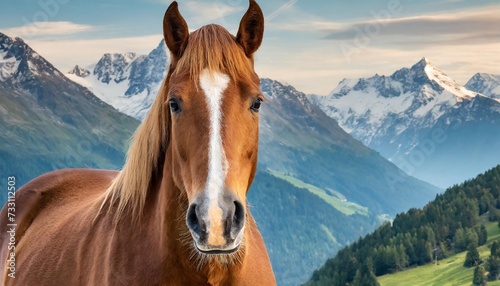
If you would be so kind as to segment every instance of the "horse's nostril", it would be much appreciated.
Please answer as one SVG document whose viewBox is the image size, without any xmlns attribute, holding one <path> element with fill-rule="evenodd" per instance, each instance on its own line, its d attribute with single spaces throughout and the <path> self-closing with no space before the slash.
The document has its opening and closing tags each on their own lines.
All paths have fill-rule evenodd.
<svg viewBox="0 0 500 286">
<path fill-rule="evenodd" d="M 245 219 L 245 211 L 243 205 L 238 201 L 234 201 L 235 209 L 233 222 L 233 226 L 242 227 Z"/>
<path fill-rule="evenodd" d="M 230 237 L 235 240 L 238 235 L 239 235 L 243 228 L 245 220 L 245 211 L 244 206 L 237 200 L 233 202 L 234 204 L 234 212 L 230 222 L 228 225 L 230 225 L 229 231 L 230 233 Z"/>
<path fill-rule="evenodd" d="M 202 228 L 196 212 L 197 205 L 196 204 L 192 204 L 189 208 L 187 216 L 187 224 L 190 229 L 199 236 L 201 236 L 202 232 Z"/>
</svg>

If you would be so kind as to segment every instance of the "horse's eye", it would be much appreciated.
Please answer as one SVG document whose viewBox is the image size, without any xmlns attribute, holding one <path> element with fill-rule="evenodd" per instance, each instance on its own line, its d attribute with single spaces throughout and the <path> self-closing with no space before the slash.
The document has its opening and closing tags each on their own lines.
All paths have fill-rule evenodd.
<svg viewBox="0 0 500 286">
<path fill-rule="evenodd" d="M 257 112 L 258 112 L 261 106 L 262 101 L 259 97 L 259 99 L 256 99 L 252 104 L 250 108 L 252 111 Z"/>
<path fill-rule="evenodd" d="M 177 100 L 173 99 L 172 98 L 169 102 L 169 104 L 171 111 L 175 113 L 179 113 L 181 110 L 180 106 Z"/>
</svg>

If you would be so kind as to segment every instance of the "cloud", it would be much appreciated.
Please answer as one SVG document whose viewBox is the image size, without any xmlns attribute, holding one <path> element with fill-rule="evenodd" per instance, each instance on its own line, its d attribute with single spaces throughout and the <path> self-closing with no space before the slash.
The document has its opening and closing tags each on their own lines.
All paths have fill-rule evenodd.
<svg viewBox="0 0 500 286">
<path fill-rule="evenodd" d="M 447 44 L 453 45 L 462 44 L 470 44 L 469 40 L 474 40 L 479 44 L 490 42 L 497 42 L 500 37 L 500 5 L 494 5 L 481 9 L 433 15 L 425 15 L 410 17 L 392 18 L 389 14 L 385 14 L 381 19 L 373 19 L 345 24 L 335 23 L 328 29 L 322 31 L 328 34 L 323 38 L 331 40 L 354 40 L 359 37 L 378 38 L 392 38 L 393 42 L 408 46 L 416 44 L 421 45 Z"/>
<path fill-rule="evenodd" d="M 316 19 L 312 19 L 308 20 L 305 20 L 293 22 L 270 23 L 268 28 L 279 30 L 289 31 L 314 32 L 319 32 L 325 33 L 331 31 L 347 29 L 348 27 L 346 24 L 337 22 L 331 22 L 326 20 Z"/>
<path fill-rule="evenodd" d="M 26 43 L 32 47 L 37 53 L 41 55 L 54 65 L 64 73 L 66 72 L 77 64 L 85 67 L 97 63 L 104 53 L 112 53 L 135 52 L 139 54 L 147 54 L 157 47 L 163 37 L 162 35 L 148 35 L 139 37 L 117 38 L 95 39 L 69 39 L 52 41 L 54 40 L 36 39 L 26 40 Z"/>
<path fill-rule="evenodd" d="M 0 28 L 2 32 L 12 37 L 19 37 L 27 39 L 34 38 L 52 37 L 73 35 L 76 34 L 95 30 L 95 28 L 89 25 L 78 24 L 70 22 L 65 21 L 55 22 L 33 22 L 21 27 L 13 27 L 4 29 Z"/>
<path fill-rule="evenodd" d="M 405 17 L 398 17 L 398 15 L 405 8 L 400 5 L 399 10 L 392 14 L 387 10 L 381 11 L 371 11 L 372 17 L 367 19 L 349 22 L 338 22 L 326 20 L 318 17 L 278 23 L 270 23 L 269 27 L 276 30 L 314 33 L 323 39 L 339 41 L 355 41 L 358 37 L 389 41 L 392 45 L 396 43 L 410 47 L 416 44 L 420 47 L 424 45 L 432 45 L 437 43 L 453 45 L 464 44 L 468 41 L 475 41 L 479 44 L 497 42 L 500 36 L 500 5 L 491 5 L 478 9 L 471 9 L 463 11 Z"/>
<path fill-rule="evenodd" d="M 190 18 L 189 25 L 195 27 L 214 22 L 221 24 L 226 24 L 226 19 L 224 18 L 243 11 L 247 8 L 237 4 L 242 1 L 213 1 L 191 0 L 186 1 L 179 2 L 181 12 L 183 15 L 186 14 L 186 18 Z M 234 4 L 231 2 L 235 2 Z"/>
</svg>

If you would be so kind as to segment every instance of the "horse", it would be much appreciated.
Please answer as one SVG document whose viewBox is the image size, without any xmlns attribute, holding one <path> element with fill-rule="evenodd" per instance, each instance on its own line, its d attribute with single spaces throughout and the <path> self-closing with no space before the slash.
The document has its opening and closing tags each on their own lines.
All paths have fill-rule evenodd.
<svg viewBox="0 0 500 286">
<path fill-rule="evenodd" d="M 211 24 L 190 33 L 186 22 L 180 13 L 176 2 L 171 3 L 164 15 L 163 24 L 164 40 L 171 54 L 169 69 L 158 94 L 146 118 L 134 134 L 122 171 L 82 169 L 66 169 L 50 172 L 33 179 L 18 190 L 15 199 L 15 231 L 9 226 L 8 205 L 4 206 L 0 214 L 0 258 L 4 266 L 3 285 L 277 285 L 263 239 L 249 210 L 246 195 L 256 173 L 259 129 L 259 110 L 264 99 L 259 87 L 260 81 L 254 69 L 254 54 L 261 45 L 264 29 L 264 18 L 261 8 L 254 0 L 250 0 L 248 9 L 241 20 L 236 37 L 219 25 Z M 15 241 L 14 249 L 8 247 L 11 240 Z"/>
</svg>

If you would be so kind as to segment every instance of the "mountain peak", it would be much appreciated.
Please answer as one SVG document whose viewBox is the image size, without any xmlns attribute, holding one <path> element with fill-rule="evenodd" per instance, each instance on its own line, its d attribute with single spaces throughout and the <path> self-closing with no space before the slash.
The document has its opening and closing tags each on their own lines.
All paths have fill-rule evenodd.
<svg viewBox="0 0 500 286">
<path fill-rule="evenodd" d="M 497 75 L 485 73 L 477 73 L 466 83 L 465 87 L 470 90 L 476 92 L 480 93 L 492 98 L 496 99 L 500 99 L 500 75 Z"/>
<path fill-rule="evenodd" d="M 72 70 L 68 71 L 68 74 L 73 74 L 79 77 L 84 78 L 90 75 L 90 71 L 84 68 L 79 66 L 80 65 L 75 65 L 75 66 Z"/>
<path fill-rule="evenodd" d="M 0 81 L 4 81 L 11 79 L 21 80 L 24 78 L 30 78 L 42 72 L 48 74 L 52 74 L 59 73 L 55 67 L 38 54 L 20 38 L 13 39 L 2 33 L 0 33 Z"/>
<path fill-rule="evenodd" d="M 2 48 L 4 44 L 8 43 L 12 43 L 13 42 L 12 38 L 11 38 L 5 34 L 0 32 L 0 48 Z"/>
<path fill-rule="evenodd" d="M 428 63 L 425 67 L 425 73 L 430 80 L 436 83 L 445 90 L 446 90 L 452 94 L 458 99 L 460 100 L 464 98 L 473 98 L 478 94 L 463 87 L 455 81 L 434 65 Z"/>
<path fill-rule="evenodd" d="M 24 40 L 18 37 L 12 38 L 5 34 L 0 32 L 0 51 L 6 48 L 6 46 L 9 46 L 15 43 L 19 45 L 23 45 L 27 46 L 24 41 Z"/>
<path fill-rule="evenodd" d="M 124 61 L 131 60 L 136 57 L 137 54 L 134 52 L 126 52 L 124 53 L 105 53 L 101 58 L 101 60 L 105 60 L 118 61 Z"/>
<path fill-rule="evenodd" d="M 410 70 L 422 70 L 426 68 L 428 66 L 435 67 L 430 61 L 428 58 L 424 57 L 410 68 L 412 69 Z"/>
<path fill-rule="evenodd" d="M 500 75 L 491 74 L 487 73 L 484 73 L 478 72 L 470 79 L 480 79 L 487 80 L 500 81 Z"/>
<path fill-rule="evenodd" d="M 150 57 L 153 57 L 154 55 L 158 55 L 162 57 L 169 57 L 169 52 L 166 45 L 165 41 L 162 39 L 159 43 L 157 47 L 152 51 L 149 54 Z"/>
<path fill-rule="evenodd" d="M 93 72 L 94 75 L 97 75 L 98 80 L 102 82 L 107 84 L 112 81 L 119 83 L 123 81 L 128 78 L 128 73 L 127 69 L 134 60 L 136 59 L 137 55 L 135 52 L 129 52 L 125 53 L 107 53 L 103 55 L 96 65 Z"/>
<path fill-rule="evenodd" d="M 438 90 L 442 89 L 447 91 L 452 94 L 459 101 L 465 98 L 474 98 L 477 94 L 463 87 L 458 83 L 450 77 L 439 68 L 435 65 L 427 58 L 423 57 L 420 61 L 413 65 L 410 70 L 414 73 L 413 76 L 421 83 L 425 83 L 430 84 L 432 88 Z"/>
<path fill-rule="evenodd" d="M 8 59 L 14 56 L 16 60 L 27 59 L 33 56 L 33 50 L 20 38 L 16 37 L 14 39 L 0 32 L 0 53 L 2 59 Z"/>
</svg>

